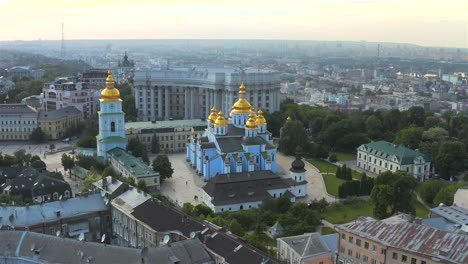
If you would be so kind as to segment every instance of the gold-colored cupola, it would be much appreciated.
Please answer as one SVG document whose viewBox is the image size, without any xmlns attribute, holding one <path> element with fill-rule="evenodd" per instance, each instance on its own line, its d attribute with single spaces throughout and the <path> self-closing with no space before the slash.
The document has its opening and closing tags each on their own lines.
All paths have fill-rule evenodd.
<svg viewBox="0 0 468 264">
<path fill-rule="evenodd" d="M 114 87 L 115 83 L 114 79 L 112 75 L 112 71 L 108 69 L 108 75 L 106 79 L 106 88 L 102 90 L 101 95 L 100 102 L 111 102 L 113 101 L 118 102 L 122 101 L 120 97 L 120 93 L 118 89 Z"/>
<path fill-rule="evenodd" d="M 245 98 L 246 93 L 246 89 L 244 84 L 243 82 L 240 86 L 239 93 L 239 98 L 236 103 L 232 106 L 232 110 L 233 109 L 231 113 L 235 113 L 237 114 L 241 113 L 243 114 L 247 114 L 251 112 L 253 108 L 250 104 Z"/>
</svg>

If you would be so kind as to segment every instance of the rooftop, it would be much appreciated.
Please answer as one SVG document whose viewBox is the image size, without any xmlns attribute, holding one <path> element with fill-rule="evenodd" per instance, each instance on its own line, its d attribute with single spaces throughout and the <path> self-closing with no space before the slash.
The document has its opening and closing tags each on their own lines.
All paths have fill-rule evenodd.
<svg viewBox="0 0 468 264">
<path fill-rule="evenodd" d="M 6 257 L 8 264 L 12 258 L 17 258 L 18 262 L 11 263 L 66 263 L 70 264 L 93 263 L 142 263 L 142 249 L 131 248 L 88 242 L 83 242 L 76 240 L 23 231 L 2 231 L 0 234 L 0 262 Z M 202 243 L 196 239 L 191 239 L 172 243 L 170 246 L 162 246 L 155 248 L 147 248 L 147 252 L 144 263 L 175 263 L 174 260 L 181 261 L 178 263 L 192 263 L 196 264 L 209 263 L 214 263 L 211 257 L 204 248 Z"/>
<path fill-rule="evenodd" d="M 397 145 L 389 142 L 383 141 L 375 141 L 361 145 L 368 149 L 366 150 L 371 154 L 379 157 L 385 159 L 391 159 L 391 156 L 396 156 L 401 164 L 412 164 L 414 159 L 418 157 L 423 157 L 426 162 L 431 160 L 428 156 L 421 152 L 414 150 L 408 148 L 401 145 Z"/>
<path fill-rule="evenodd" d="M 159 175 L 159 172 L 154 171 L 153 168 L 144 163 L 140 158 L 137 158 L 128 153 L 124 150 L 120 148 L 115 148 L 107 152 L 108 156 L 115 159 L 123 166 L 124 166 L 127 171 L 131 172 L 134 177 L 138 178 L 142 177 L 146 177 L 150 175 Z"/>
<path fill-rule="evenodd" d="M 431 258 L 436 258 L 445 260 L 451 263 L 467 263 L 468 259 L 468 235 L 441 230 L 436 228 L 418 224 L 400 221 L 390 222 L 379 221 L 372 219 L 367 219 L 362 221 L 356 221 L 337 226 L 337 229 L 358 235 L 358 236 L 370 239 L 391 247 L 397 248 L 409 252 L 425 255 Z"/>
<path fill-rule="evenodd" d="M 7 227 L 7 226 L 24 227 L 36 225 L 40 225 L 44 223 L 56 221 L 60 219 L 73 217 L 88 214 L 95 212 L 109 210 L 109 206 L 105 204 L 102 198 L 99 194 L 91 194 L 93 195 L 72 198 L 67 200 L 50 202 L 41 204 L 26 206 L 0 206 L 0 226 Z M 59 216 L 57 216 L 57 212 L 61 212 Z"/>
<path fill-rule="evenodd" d="M 190 120 L 170 120 L 166 121 L 146 122 L 126 122 L 125 127 L 126 131 L 128 129 L 154 129 L 167 128 L 188 127 L 207 126 L 207 124 L 206 120 L 198 119 L 192 119 Z"/>
<path fill-rule="evenodd" d="M 9 114 L 13 115 L 30 114 L 36 114 L 36 111 L 31 107 L 27 105 L 19 104 L 0 104 L 0 115 L 4 115 Z"/>
<path fill-rule="evenodd" d="M 69 116 L 76 115 L 81 115 L 81 111 L 76 108 L 73 106 L 68 106 L 66 107 L 61 109 L 45 112 L 40 112 L 39 114 L 39 118 L 45 120 L 50 120 L 62 118 Z"/>
<path fill-rule="evenodd" d="M 468 210 L 465 209 L 460 207 L 454 206 L 446 206 L 442 205 L 431 209 L 430 212 L 438 215 L 453 223 L 461 225 L 467 225 L 468 227 Z"/>
<path fill-rule="evenodd" d="M 93 185 L 101 190 L 105 191 L 107 194 L 111 194 L 111 195 L 116 191 L 123 185 L 125 185 L 124 183 L 116 179 L 111 176 L 107 176 L 107 177 L 93 183 Z"/>
<path fill-rule="evenodd" d="M 295 236 L 278 238 L 278 240 L 285 242 L 287 245 L 304 259 L 315 256 L 326 255 L 330 254 L 334 255 L 336 252 L 338 241 L 338 234 L 328 235 L 326 239 L 322 237 L 319 233 L 306 233 L 306 234 Z M 332 247 L 331 249 L 328 244 L 328 242 Z"/>
<path fill-rule="evenodd" d="M 151 199 L 151 196 L 141 191 L 140 191 L 136 188 L 131 188 L 111 201 L 112 205 L 130 214 L 134 211 L 135 208 L 147 201 Z"/>
</svg>

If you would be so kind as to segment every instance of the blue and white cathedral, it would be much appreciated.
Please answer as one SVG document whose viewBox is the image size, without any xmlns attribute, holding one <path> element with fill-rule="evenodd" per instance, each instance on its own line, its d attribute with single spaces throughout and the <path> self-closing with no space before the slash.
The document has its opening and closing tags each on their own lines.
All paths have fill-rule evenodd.
<svg viewBox="0 0 468 264">
<path fill-rule="evenodd" d="M 200 134 L 191 136 L 187 145 L 187 159 L 200 175 L 203 175 L 205 181 L 209 181 L 218 174 L 227 174 L 231 173 L 270 170 L 277 173 L 277 148 L 273 143 L 271 133 L 266 129 L 267 124 L 266 120 L 261 109 L 256 114 L 253 107 L 246 99 L 246 89 L 243 83 L 239 91 L 239 99 L 233 106 L 228 118 L 226 118 L 223 112 L 217 112 L 215 107 L 212 108 L 211 113 L 207 119 L 207 128 L 203 135 Z"/>
<path fill-rule="evenodd" d="M 117 148 L 126 149 L 127 144 L 127 140 L 125 136 L 125 115 L 122 109 L 122 102 L 119 90 L 114 87 L 115 83 L 110 69 L 106 81 L 106 88 L 102 90 L 100 101 L 100 111 L 98 111 L 99 127 L 99 133 L 97 137 L 97 156 L 104 161 L 107 161 L 107 155 L 108 151 Z"/>
</svg>

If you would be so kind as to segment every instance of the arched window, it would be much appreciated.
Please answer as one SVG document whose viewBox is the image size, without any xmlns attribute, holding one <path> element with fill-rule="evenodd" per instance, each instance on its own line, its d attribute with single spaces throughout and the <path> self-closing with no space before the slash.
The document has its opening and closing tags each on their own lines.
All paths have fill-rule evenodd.
<svg viewBox="0 0 468 264">
<path fill-rule="evenodd" d="M 111 132 L 115 132 L 115 122 L 111 122 Z"/>
</svg>

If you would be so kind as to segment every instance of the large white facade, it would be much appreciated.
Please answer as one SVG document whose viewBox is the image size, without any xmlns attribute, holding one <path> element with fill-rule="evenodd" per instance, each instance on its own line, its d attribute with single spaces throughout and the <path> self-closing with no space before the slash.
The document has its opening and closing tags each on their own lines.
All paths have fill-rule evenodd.
<svg viewBox="0 0 468 264">
<path fill-rule="evenodd" d="M 14 104 L 2 104 L 0 107 L 0 140 L 14 140 L 29 140 L 30 135 L 33 131 L 38 125 L 38 113 L 31 107 L 26 105 Z"/>
<path fill-rule="evenodd" d="M 249 92 L 246 97 L 255 109 L 262 109 L 271 112 L 279 110 L 280 100 L 280 77 L 278 72 L 261 70 L 232 68 L 173 68 L 169 69 L 160 69 L 136 71 L 134 79 L 134 89 L 139 121 L 151 121 L 159 119 L 180 118 L 186 119 L 203 118 L 210 114 L 211 107 L 215 107 L 222 112 L 229 113 L 232 105 L 238 98 L 237 89 L 242 82 L 249 87 Z"/>
</svg>

